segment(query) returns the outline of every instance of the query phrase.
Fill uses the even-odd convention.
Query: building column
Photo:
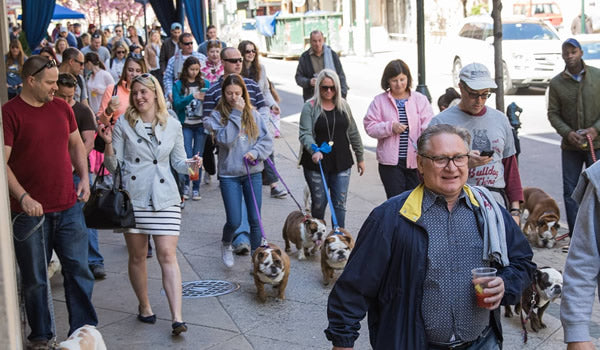
[[[23,349],[21,334],[20,313],[19,313],[16,277],[16,262],[14,252],[14,247],[12,237],[9,196],[6,171],[6,165],[4,153],[4,145],[3,132],[0,132],[0,159],[1,163],[0,168],[0,326],[0,338],[4,347],[8,349],[14,349],[19,350]],[[0,47],[4,48],[3,52],[7,52],[9,37],[7,27],[8,26],[5,0],[0,0]],[[0,86],[6,86],[6,69],[5,65],[0,65]],[[0,105],[7,102],[7,89],[0,89]],[[0,131],[2,128],[2,119],[0,110]]]

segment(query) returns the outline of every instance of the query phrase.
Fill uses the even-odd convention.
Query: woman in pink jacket
[[[419,92],[411,91],[412,79],[410,71],[406,63],[398,59],[392,61],[385,67],[381,81],[381,86],[384,92],[376,96],[370,105],[363,122],[368,135],[378,140],[376,152],[379,168],[379,173],[388,199],[405,191],[413,189],[420,183],[417,171],[416,157],[417,153],[416,144],[418,138],[429,123],[433,116],[433,110],[427,98]]]

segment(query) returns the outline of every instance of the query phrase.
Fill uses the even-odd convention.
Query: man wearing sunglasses
[[[67,48],[63,53],[63,59],[59,67],[59,73],[69,73],[76,77],[77,83],[74,99],[88,107],[89,107],[87,85],[83,77],[84,67],[85,62],[83,53],[75,48]]]
[[[340,81],[342,98],[346,98],[348,88],[344,71],[338,56],[329,46],[324,44],[324,38],[323,33],[319,30],[314,30],[310,35],[310,48],[301,55],[296,72],[295,78],[297,85],[303,88],[303,99],[306,101],[314,96],[314,87],[316,82],[316,78],[320,71],[326,68],[333,70],[338,74]]]
[[[85,147],[81,139],[72,109],[64,100],[54,98],[59,74],[55,61],[34,55],[25,62],[22,72],[24,85],[21,94],[3,105],[2,110],[5,155],[12,214],[15,252],[21,273],[27,317],[31,331],[28,337],[32,348],[41,349],[47,348],[47,343],[53,336],[50,311],[47,298],[48,292],[46,272],[51,250],[55,250],[61,262],[66,302],[69,310],[69,335],[84,324],[97,325],[97,316],[91,301],[94,279],[88,267],[88,236],[81,226],[83,214],[76,201],[86,202],[90,194],[89,181],[82,181],[75,187],[73,180],[73,170],[82,179],[88,179],[88,166]]]
[[[206,40],[202,43],[200,44],[198,48],[198,52],[202,53],[203,55],[208,56],[207,53],[207,47],[208,43],[212,40],[216,40],[220,42],[221,43],[221,47],[222,49],[226,47],[227,47],[226,43],[218,39],[217,34],[217,30],[215,26],[211,24],[206,29]]]
[[[80,50],[84,56],[89,52],[93,52],[97,53],[99,57],[102,62],[105,62],[111,58],[110,51],[106,47],[102,46],[102,38],[100,32],[97,32],[92,35],[91,40],[89,45]]]
[[[445,110],[432,119],[430,125],[443,124],[449,124],[466,128],[471,134],[472,140],[469,164],[469,177],[468,181],[469,185],[484,186],[490,190],[499,204],[510,211],[515,221],[519,224],[520,216],[520,203],[523,199],[523,193],[516,156],[516,151],[512,129],[506,116],[501,112],[493,108],[489,108],[485,104],[491,93],[497,86],[486,67],[479,63],[472,63],[462,68],[459,75],[460,81],[459,85],[461,96],[460,104]]]
[[[172,102],[172,87],[174,83],[179,77],[182,70],[183,64],[188,57],[192,56],[197,57],[203,67],[206,61],[206,57],[200,53],[193,50],[193,43],[194,41],[192,33],[183,33],[179,38],[179,50],[169,60],[164,74],[163,81],[165,96],[167,98]]]

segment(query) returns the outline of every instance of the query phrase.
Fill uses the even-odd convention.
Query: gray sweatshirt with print
[[[564,332],[564,342],[590,341],[589,327],[596,290],[600,285],[600,162],[597,162],[582,173],[577,186],[572,196],[580,205],[570,245],[563,276],[564,284],[561,303],[560,316]]]

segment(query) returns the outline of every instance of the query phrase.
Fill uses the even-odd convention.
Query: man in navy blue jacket
[[[418,141],[418,168],[425,181],[414,190],[392,198],[373,210],[361,228],[356,245],[345,269],[331,292],[328,303],[329,327],[324,331],[335,349],[351,349],[359,335],[360,322],[368,311],[370,343],[374,349],[501,349],[502,338],[499,305],[514,305],[520,298],[521,292],[529,285],[536,266],[531,260],[533,253],[525,237],[507,211],[503,208],[490,209],[491,193],[486,199],[480,195],[487,190],[467,185],[470,136],[467,130],[445,124],[441,124],[427,128]],[[485,307],[477,306],[474,284],[471,274],[472,269],[485,266],[497,268],[497,275],[483,288]],[[490,220],[490,215],[497,215],[498,220]]]

